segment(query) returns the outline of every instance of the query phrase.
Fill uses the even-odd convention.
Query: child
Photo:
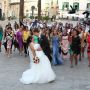
[[[12,32],[12,28],[10,27],[6,30],[8,30],[6,37],[7,45],[7,53],[8,57],[10,57],[12,44],[12,39],[13,37]]]

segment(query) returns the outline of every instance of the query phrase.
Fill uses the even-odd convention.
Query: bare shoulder
[[[32,42],[31,41],[30,46],[33,46],[35,44]]]
[[[31,49],[34,49],[34,43],[32,41],[29,46]]]

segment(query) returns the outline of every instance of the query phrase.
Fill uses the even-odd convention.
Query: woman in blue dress
[[[3,29],[0,25],[0,51],[1,53],[1,48],[3,35]]]
[[[55,29],[53,32],[52,42],[53,54],[53,60],[52,61],[53,65],[59,65],[63,64],[63,61],[60,54],[59,49],[60,44],[59,43],[59,38],[57,30]]]

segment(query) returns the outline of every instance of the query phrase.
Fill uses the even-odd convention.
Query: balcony
[[[20,4],[20,0],[10,0],[9,4],[11,5],[15,5]]]
[[[11,3],[8,4],[12,5],[16,5],[21,3],[19,2],[15,2]]]

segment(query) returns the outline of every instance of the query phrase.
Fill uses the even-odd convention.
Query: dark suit
[[[41,35],[41,39],[40,37],[39,42],[41,46],[41,47],[43,50],[46,56],[49,58],[49,59],[51,63],[52,58],[51,55],[51,51],[49,42],[46,36],[45,35]]]

